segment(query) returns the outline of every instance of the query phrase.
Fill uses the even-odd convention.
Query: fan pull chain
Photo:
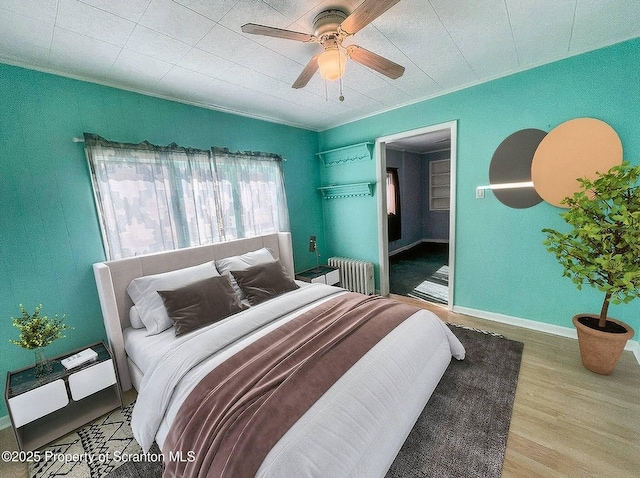
[[[340,96],[339,94],[339,99],[342,103],[344,101],[343,90],[343,85],[342,76],[340,76],[339,79],[339,90]],[[339,69],[342,70],[341,59],[341,58],[342,57],[338,56]]]
[[[328,95],[328,80],[324,79],[325,93],[325,101],[329,102]]]

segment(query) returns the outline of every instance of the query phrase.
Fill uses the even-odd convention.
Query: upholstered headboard
[[[94,273],[106,331],[110,346],[115,358],[122,389],[127,390],[131,388],[132,384],[127,362],[122,330],[130,326],[129,317],[129,310],[133,304],[126,290],[130,282],[138,277],[166,272],[200,264],[209,261],[247,253],[264,247],[269,248],[275,257],[279,259],[292,278],[294,277],[293,253],[290,233],[276,233],[262,236],[176,250],[93,264]]]

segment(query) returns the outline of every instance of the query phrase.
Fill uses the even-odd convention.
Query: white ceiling
[[[339,7],[351,13],[361,0],[0,0],[0,62],[46,71],[165,98],[315,130],[324,129],[563,58],[640,36],[640,8],[637,0],[403,0],[348,40],[406,67],[403,77],[393,81],[350,60],[343,82],[345,100],[340,103],[337,83],[326,84],[317,73],[305,88],[296,91],[290,87],[320,45],[241,33],[240,26],[250,22],[310,33],[315,15],[325,9]]]
[[[449,127],[444,129],[405,137],[386,143],[386,148],[411,152],[421,154],[432,153],[440,151],[448,151],[451,147],[451,131]]]

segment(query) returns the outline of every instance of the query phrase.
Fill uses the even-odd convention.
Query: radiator
[[[351,291],[371,295],[374,293],[374,267],[372,262],[339,257],[332,257],[328,259],[328,265],[339,269],[340,275],[340,285],[345,288]]]

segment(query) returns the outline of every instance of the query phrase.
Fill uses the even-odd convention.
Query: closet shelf
[[[316,153],[323,162],[325,166],[372,159],[374,143],[370,142],[365,142],[339,148],[329,150]]]
[[[352,183],[346,184],[325,186],[317,189],[323,194],[324,199],[330,199],[351,197],[364,196],[373,196],[373,187],[374,183],[368,182],[364,182],[362,183]]]

